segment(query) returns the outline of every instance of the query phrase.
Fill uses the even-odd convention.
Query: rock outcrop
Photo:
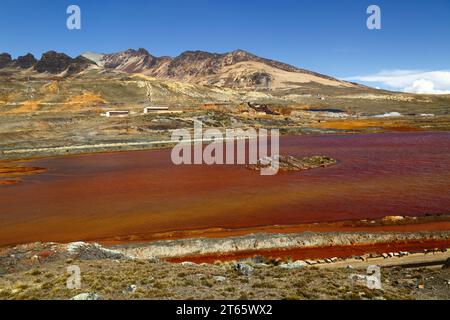
[[[139,259],[146,259],[152,257],[157,257],[162,259],[189,256],[198,256],[202,255],[232,253],[265,250],[301,248],[311,248],[337,246],[362,245],[386,243],[404,242],[420,240],[441,241],[448,241],[450,238],[450,232],[397,233],[312,233],[285,234],[270,234],[262,233],[245,236],[215,239],[202,238],[196,239],[187,239],[168,241],[160,241],[138,246],[125,246],[117,247],[116,250],[124,253],[125,255],[135,257]]]
[[[246,167],[251,170],[259,171],[264,168],[269,168],[275,162],[279,162],[279,170],[284,171],[301,171],[313,169],[322,167],[326,167],[337,164],[336,160],[329,157],[323,156],[318,156],[306,157],[302,159],[298,159],[292,156],[273,156],[271,157],[266,157],[261,159],[255,164],[250,164]]]
[[[51,52],[44,53],[40,61],[35,66],[36,71],[43,73],[46,72],[54,74],[62,72],[68,68],[72,61],[72,58],[67,55],[62,53],[58,53],[54,51],[49,51]]]
[[[35,66],[35,70],[41,73],[46,72],[52,74],[56,74],[61,73],[65,71],[69,74],[74,74],[82,71],[92,65],[96,63],[84,57],[80,56],[74,59],[63,53],[58,53],[54,51],[50,51],[43,54],[42,58],[37,62]]]
[[[126,258],[124,254],[118,251],[107,249],[97,244],[93,243],[75,242],[76,243],[71,243],[67,245],[67,251],[72,258],[83,260],[111,259],[121,259]]]
[[[13,66],[23,69],[27,69],[32,67],[39,61],[31,54],[29,53],[23,56],[19,56],[13,63]]]
[[[105,68],[115,69],[130,73],[138,73],[148,71],[149,69],[156,70],[160,64],[164,63],[167,60],[164,58],[159,58],[152,56],[147,50],[140,48],[142,49],[136,50],[130,49],[126,51],[113,54],[104,55],[101,62]]]
[[[12,63],[12,58],[10,54],[6,53],[1,53],[0,56],[0,69],[6,67]]]

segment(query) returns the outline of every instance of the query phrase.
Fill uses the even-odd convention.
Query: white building
[[[130,115],[130,111],[108,111],[104,114],[102,114],[102,116],[109,117],[126,117]]]
[[[165,113],[169,111],[169,107],[153,106],[152,107],[148,107],[144,108],[144,114],[157,113]]]

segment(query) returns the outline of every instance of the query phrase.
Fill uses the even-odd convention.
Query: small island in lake
[[[326,156],[317,156],[305,157],[301,159],[291,156],[273,156],[271,157],[265,157],[261,159],[255,164],[250,164],[245,167],[251,170],[260,171],[261,169],[270,167],[274,161],[279,161],[279,171],[303,171],[318,168],[322,168],[337,164],[337,160]]]

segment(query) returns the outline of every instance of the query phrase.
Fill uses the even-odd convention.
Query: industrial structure
[[[102,114],[102,116],[109,117],[126,117],[130,115],[130,111],[108,111],[104,114]]]
[[[150,106],[152,107],[148,107],[144,108],[144,114],[157,113],[165,113],[169,112],[169,107],[159,106]]]

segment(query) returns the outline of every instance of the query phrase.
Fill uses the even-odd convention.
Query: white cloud
[[[392,70],[388,71],[384,71],[371,75],[350,77],[343,80],[353,81],[357,81],[380,84],[391,89],[406,92],[428,94],[450,94],[450,71],[445,70],[437,71],[404,70],[403,70]]]

